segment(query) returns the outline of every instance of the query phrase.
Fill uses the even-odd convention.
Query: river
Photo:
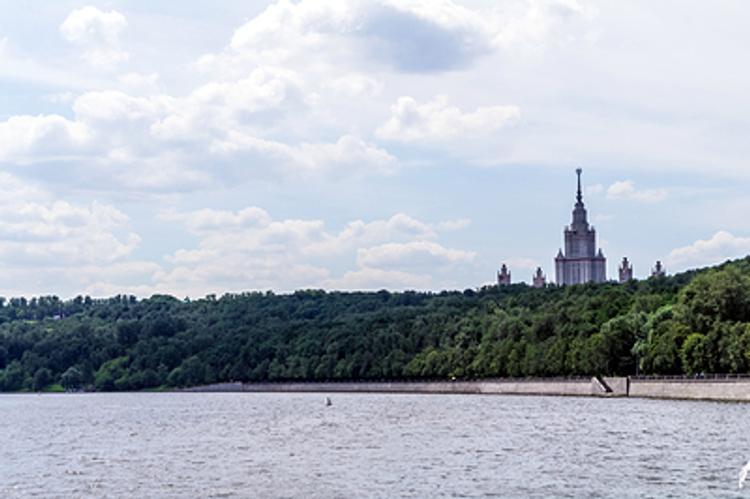
[[[325,394],[173,393],[136,393],[130,394],[0,395],[0,497],[247,497],[251,498],[540,497],[750,497],[750,487],[738,490],[738,471],[750,458],[750,404],[561,397],[438,395],[332,394],[330,407],[325,405]]]

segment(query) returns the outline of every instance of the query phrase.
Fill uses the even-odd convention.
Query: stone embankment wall
[[[308,382],[242,383],[225,383],[192,388],[188,391],[219,392],[319,392],[334,393],[338,392],[363,393],[431,393],[454,394],[508,394],[531,395],[584,396],[623,396],[627,394],[623,391],[608,391],[595,379],[586,378],[560,379],[499,380],[463,381],[385,382],[326,382],[318,383]],[[620,386],[613,382],[613,386]],[[615,378],[605,378],[610,380]]]
[[[682,399],[750,402],[750,378],[716,378],[712,379],[676,378],[595,377],[570,379],[563,378],[518,380],[506,379],[497,379],[474,381],[354,382],[319,382],[225,383],[189,388],[185,390],[197,392],[307,392],[332,393],[342,392],[355,393],[410,393],[530,395],[629,397],[672,399]]]
[[[750,402],[750,379],[746,378],[706,379],[692,379],[688,378],[676,379],[639,379],[635,378],[630,380],[629,396],[634,397],[672,399],[682,399],[728,401],[741,401]]]

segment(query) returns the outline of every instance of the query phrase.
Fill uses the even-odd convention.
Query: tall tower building
[[[631,263],[629,262],[627,257],[623,257],[622,262],[618,270],[619,272],[619,282],[624,283],[629,281],[633,279],[633,268]]]
[[[498,286],[507,286],[511,284],[511,275],[506,265],[507,264],[502,264],[500,271],[497,274],[497,278]]]
[[[556,282],[561,285],[570,285],[591,282],[599,283],[606,281],[606,260],[601,250],[596,248],[596,230],[587,223],[587,212],[584,205],[581,184],[582,169],[576,169],[578,184],[576,201],[572,215],[572,224],[565,228],[564,235],[565,248],[559,251],[555,259],[556,273]]]

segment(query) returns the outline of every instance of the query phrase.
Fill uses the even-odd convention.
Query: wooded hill
[[[141,301],[125,295],[99,301],[81,297],[64,302],[55,297],[0,299],[0,391],[39,390],[61,385],[67,389],[128,390],[196,385],[224,381],[299,380],[428,379],[613,374],[646,374],[744,373],[750,371],[750,257],[709,269],[618,285],[613,283],[535,289],[525,285],[439,293],[341,292],[301,291],[290,294],[256,293],[231,294],[190,301],[159,295]]]

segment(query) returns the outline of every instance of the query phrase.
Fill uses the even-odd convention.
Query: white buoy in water
[[[330,397],[326,397],[325,400],[325,404],[326,406],[330,406],[332,405],[332,401],[331,401]]]
[[[748,462],[741,470],[739,474],[739,479],[738,488],[743,488],[745,482],[749,473],[750,473],[750,461],[748,461]]]

